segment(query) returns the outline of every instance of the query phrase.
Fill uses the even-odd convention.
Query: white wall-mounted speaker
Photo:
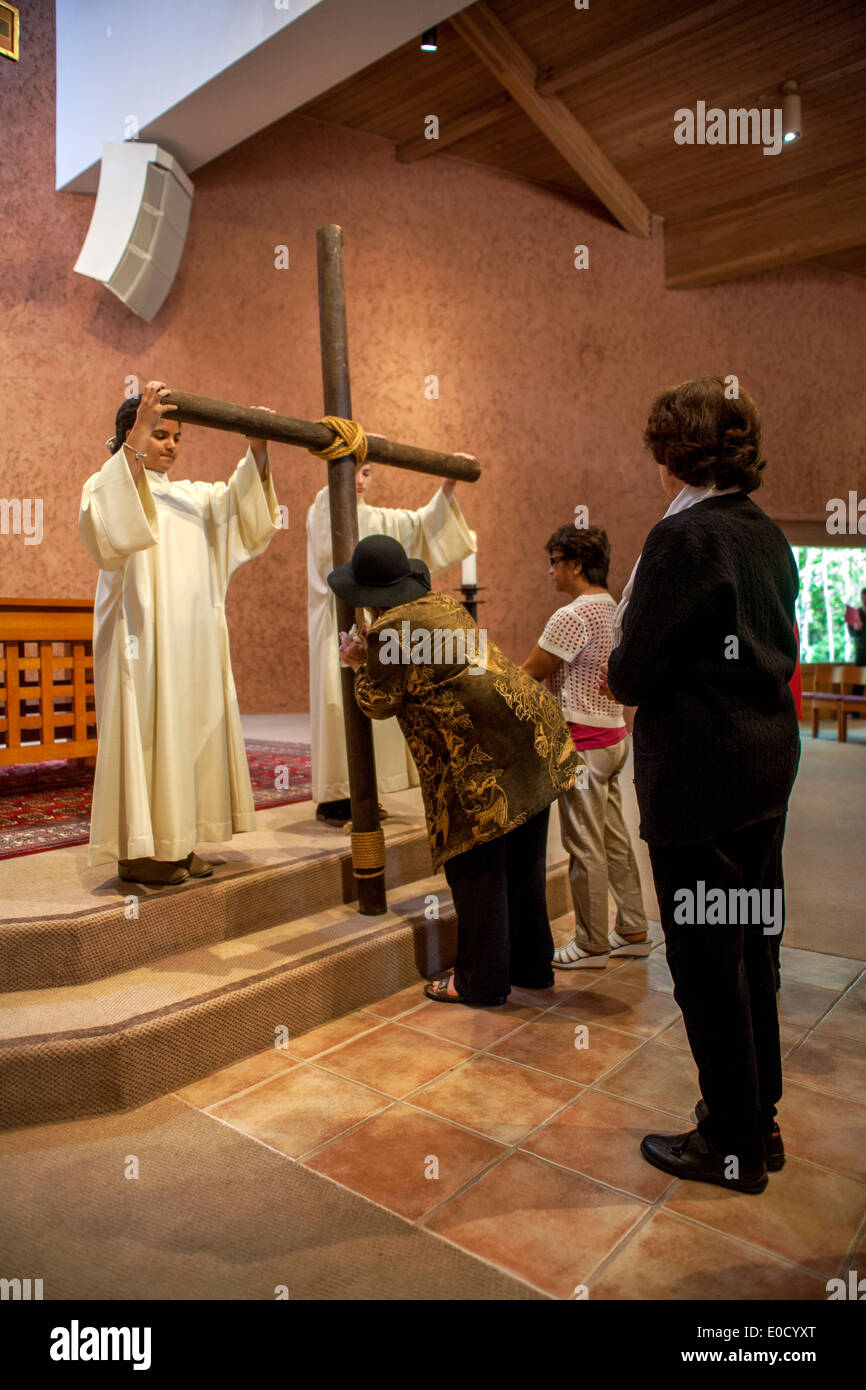
[[[167,298],[179,266],[188,228],[194,185],[176,160],[154,143],[125,142],[104,142],[98,191],[89,231],[74,268],[76,272],[100,280],[136,314],[149,323]]]

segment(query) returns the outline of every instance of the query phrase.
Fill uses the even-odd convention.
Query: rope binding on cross
[[[384,834],[380,827],[376,832],[351,832],[352,864],[355,877],[371,878],[384,874],[385,850]]]
[[[367,436],[362,426],[355,421],[333,416],[326,416],[316,422],[328,427],[337,437],[324,449],[308,449],[312,454],[330,461],[344,457],[349,454],[354,454],[359,467],[365,462],[368,448]]]

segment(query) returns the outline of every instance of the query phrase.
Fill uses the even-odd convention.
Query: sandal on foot
[[[563,969],[594,968],[605,968],[611,952],[607,951],[597,954],[590,953],[581,948],[573,940],[553,951],[553,967]]]
[[[477,1002],[471,1001],[461,996],[453,996],[448,994],[448,985],[453,979],[453,973],[440,977],[428,983],[424,990],[426,997],[436,1002],[465,1005],[469,1007],[492,1007],[501,1005],[507,1002],[507,996],[499,996]]]
[[[653,949],[653,943],[648,934],[642,941],[630,941],[619,933],[616,929],[612,929],[609,934],[609,940],[612,956],[648,957]]]

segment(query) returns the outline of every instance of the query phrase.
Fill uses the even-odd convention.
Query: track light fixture
[[[436,52],[438,47],[437,40],[437,26],[434,26],[423,32],[420,46],[422,51],[427,52]]]

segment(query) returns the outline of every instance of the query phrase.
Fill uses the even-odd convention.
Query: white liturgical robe
[[[235,832],[255,829],[255,810],[230,657],[225,601],[228,582],[238,566],[263,552],[280,526],[280,514],[268,466],[262,479],[250,450],[227,483],[172,481],[158,471],[143,469],[135,483],[121,448],[83,486],[78,533],[100,572],[94,609],[94,685],[99,740],[92,809],[89,864],[150,857],[173,862],[185,858],[199,842],[224,842]]]
[[[328,487],[319,492],[307,514],[308,612],[313,801],[317,803],[349,798],[335,596],[327,584],[327,575],[333,570]],[[440,488],[429,502],[417,510],[372,507],[359,497],[357,505],[359,541],[372,534],[385,534],[399,541],[410,558],[422,559],[434,575],[475,552],[475,546],[456,498],[448,499]],[[395,718],[373,721],[373,738],[378,791],[391,793],[420,784],[414,762]]]

